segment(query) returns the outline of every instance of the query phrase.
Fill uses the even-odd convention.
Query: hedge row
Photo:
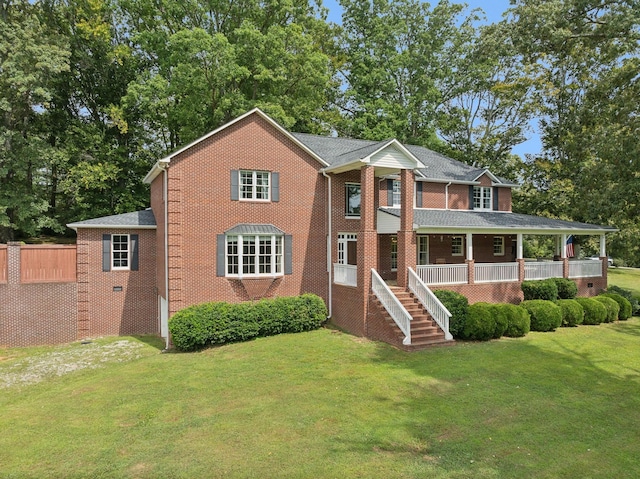
[[[560,326],[573,327],[581,324],[590,325],[628,319],[632,307],[630,302],[619,294],[607,293],[592,298],[558,299],[554,301],[538,299],[525,300],[520,305],[480,303],[469,305],[467,298],[458,293],[445,290],[439,290],[434,293],[452,314],[450,321],[450,331],[455,339],[486,340],[503,336],[516,337],[524,336],[530,331],[553,331]],[[565,283],[559,288],[556,281],[548,282],[546,286],[539,287],[542,280],[530,283],[538,283],[533,289],[539,292],[544,289],[552,291],[554,287],[571,293],[574,290]]]
[[[192,351],[212,345],[249,340],[256,337],[313,330],[319,328],[327,317],[327,309],[323,299],[310,293],[295,297],[283,297],[272,299],[266,299],[253,303],[242,303],[232,304],[224,302],[205,303],[191,306],[177,312],[169,321],[169,329],[173,343],[179,351]]]
[[[574,299],[577,295],[578,289],[576,283],[567,278],[549,278],[551,279],[526,281],[522,282],[521,286],[524,296],[524,300],[544,300],[555,301],[559,299]]]

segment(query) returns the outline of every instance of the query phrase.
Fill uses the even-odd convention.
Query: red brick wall
[[[469,185],[461,185],[453,184],[449,186],[449,209],[463,209],[467,210],[470,208],[469,199]]]
[[[169,289],[170,315],[187,305],[216,300],[235,302],[249,300],[249,293],[243,282],[216,276],[216,236],[241,223],[270,224],[292,235],[293,273],[271,281],[270,285],[247,283],[252,291],[266,290],[265,296],[292,296],[311,291],[327,300],[328,278],[326,262],[326,180],[318,171],[321,165],[278,130],[256,114],[239,121],[172,159],[169,169]],[[259,202],[231,201],[230,171],[243,169],[278,172],[280,176],[280,202]]]
[[[422,198],[423,200],[422,208],[432,208],[443,209],[447,207],[445,199],[445,189],[446,185],[441,183],[433,183],[423,182]]]
[[[358,299],[361,295],[362,289],[358,287],[352,287],[333,284],[333,306],[331,322],[340,328],[352,334],[359,336],[365,336],[366,331],[365,324],[365,312],[361,303]]]
[[[7,281],[0,285],[0,346],[19,347],[65,343],[76,340],[77,310],[77,286],[75,282],[56,283],[20,284],[20,255],[21,247],[17,242],[3,248],[7,254],[8,272]]]
[[[476,263],[492,263],[515,262],[515,251],[513,251],[512,242],[515,238],[515,235],[496,235],[504,237],[504,248],[505,254],[500,256],[493,255],[493,241],[494,235],[473,235],[473,250],[474,258]],[[436,260],[444,259],[447,264],[460,264],[465,262],[466,256],[466,235],[454,235],[457,236],[463,236],[463,254],[460,256],[452,256],[452,235],[448,235],[430,234],[429,237],[429,260],[431,264],[436,264]]]
[[[518,304],[523,300],[523,296],[519,282],[511,282],[507,283],[481,284],[447,285],[429,286],[433,290],[449,290],[457,292],[468,298],[470,304],[478,302],[511,303]]]
[[[163,197],[163,179],[164,173],[160,173],[154,180],[151,185],[150,192],[150,205],[155,217],[157,226],[156,233],[156,278],[158,294],[166,299],[165,278],[165,251],[164,247],[165,241],[165,223],[164,219],[165,211],[165,205]]]
[[[106,229],[78,229],[77,245],[78,249],[78,338],[106,335],[119,335],[153,333],[159,333],[159,325],[157,311],[156,268],[156,230]],[[139,234],[139,271],[102,271],[102,234]],[[122,291],[114,291],[114,287],[121,287]]]
[[[396,235],[382,234],[378,236],[378,264],[377,271],[384,280],[396,279],[397,275],[397,271],[391,271],[391,238]]]
[[[511,188],[504,187],[495,189],[498,190],[498,207],[500,211],[512,211],[511,205],[512,203],[512,192]]]

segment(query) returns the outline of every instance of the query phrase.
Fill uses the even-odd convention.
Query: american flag
[[[575,236],[571,235],[567,238],[566,245],[566,254],[568,258],[570,258],[574,257],[574,237]]]

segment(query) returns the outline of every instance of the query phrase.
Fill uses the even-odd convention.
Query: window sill
[[[345,219],[350,220],[360,220],[361,218],[361,216],[351,216],[345,215]]]

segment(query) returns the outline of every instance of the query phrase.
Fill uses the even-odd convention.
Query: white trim
[[[284,276],[284,272],[285,264],[284,259],[285,255],[284,248],[284,235],[276,234],[225,234],[225,277],[232,278],[271,278]],[[271,249],[269,265],[270,272],[266,273],[260,273],[260,256],[267,256],[260,254],[260,238],[270,238],[269,244]],[[229,273],[229,237],[236,237],[236,242],[237,252],[236,256],[238,260],[237,265],[238,273]],[[254,273],[244,273],[243,268],[244,264],[243,259],[248,257],[253,257],[254,261],[253,265]],[[253,242],[246,242],[247,246],[253,243],[254,251],[253,255],[244,254],[244,237],[254,237]],[[277,241],[279,237],[280,251],[278,254]]]
[[[214,135],[243,120],[253,114],[257,114],[298,146],[324,166],[329,166],[329,164],[274,120],[258,108],[255,108],[219,127],[159,160],[146,175],[143,181],[149,184],[154,180],[161,170],[157,164],[163,162],[169,164],[171,159]]]
[[[157,225],[127,225],[105,224],[91,224],[73,223],[65,225],[77,232],[77,228],[88,229],[125,229],[142,230],[146,230],[157,229]]]
[[[130,271],[131,269],[132,254],[131,243],[131,239],[130,234],[124,233],[114,233],[109,236],[111,237],[110,244],[110,267],[111,271]],[[114,257],[115,252],[114,247],[114,236],[122,236],[126,237],[126,242],[119,242],[119,244],[126,244],[127,246],[126,250],[119,250],[119,252],[126,252],[126,266],[115,266],[114,263],[115,258]],[[121,257],[118,261],[122,261]]]
[[[496,235],[494,236],[493,237],[493,256],[505,256],[505,249],[506,251],[505,242],[505,236],[501,235]],[[500,248],[499,252],[496,252],[496,239],[500,239],[501,241]]]

